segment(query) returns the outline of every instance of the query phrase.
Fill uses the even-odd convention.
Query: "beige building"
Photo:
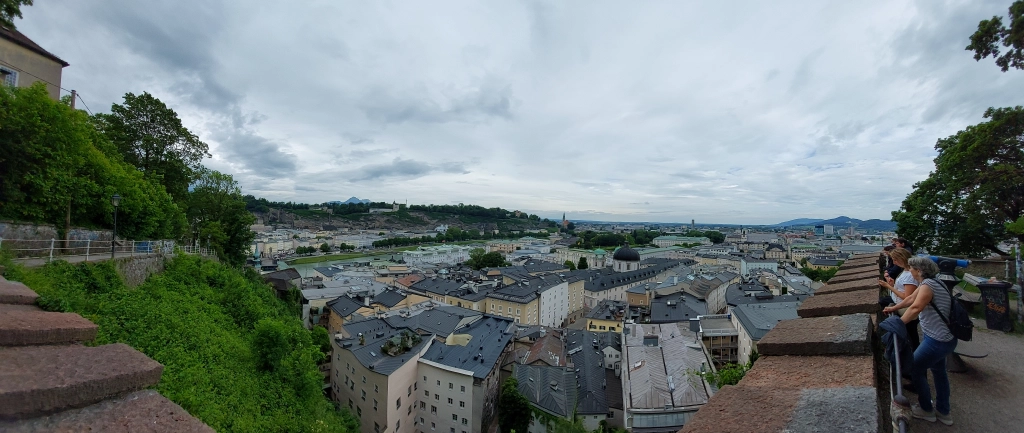
[[[44,82],[51,98],[59,101],[62,69],[69,64],[41,47],[26,36],[16,30],[0,26],[0,81],[9,86],[24,87],[29,87],[38,82]]]

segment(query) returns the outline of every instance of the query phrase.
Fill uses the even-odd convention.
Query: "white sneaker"
[[[912,414],[914,418],[920,419],[931,422],[935,422],[937,418],[936,419],[935,411],[924,411],[921,407],[917,405],[912,405]]]
[[[937,420],[948,426],[953,426],[953,421],[951,415],[951,413],[947,414],[943,414],[935,410],[934,412]],[[935,404],[934,399],[932,401],[933,407]]]

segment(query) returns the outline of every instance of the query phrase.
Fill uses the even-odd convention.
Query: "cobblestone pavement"
[[[975,319],[974,340],[968,343],[980,351],[989,353],[988,358],[978,359],[963,358],[970,369],[967,373],[950,373],[951,391],[951,412],[954,422],[954,426],[947,426],[939,422],[932,423],[914,419],[911,424],[911,432],[999,432],[1024,431],[1024,366],[1020,365],[1024,357],[1024,337],[1020,334],[1007,334],[986,329],[984,320]],[[917,395],[910,395],[911,401],[916,404]]]

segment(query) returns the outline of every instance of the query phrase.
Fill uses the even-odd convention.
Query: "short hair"
[[[899,259],[904,262],[908,262],[911,257],[911,253],[907,249],[903,248],[895,248],[889,253],[890,257],[894,260]]]
[[[906,245],[910,243],[904,238],[902,238],[898,237],[893,240],[896,242]]]
[[[893,246],[895,245],[889,245],[887,246],[886,246],[882,249],[886,252],[890,252],[897,247]]]
[[[919,270],[923,278],[933,278],[939,273],[939,269],[936,263],[927,257],[916,256],[910,258],[908,261],[908,267]]]

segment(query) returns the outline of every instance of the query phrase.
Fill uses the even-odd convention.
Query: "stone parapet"
[[[767,355],[793,355],[798,356],[821,355],[870,355],[869,333],[870,319],[867,314],[853,314],[851,315],[793,319],[780,322],[758,342],[757,347],[760,354]]]

